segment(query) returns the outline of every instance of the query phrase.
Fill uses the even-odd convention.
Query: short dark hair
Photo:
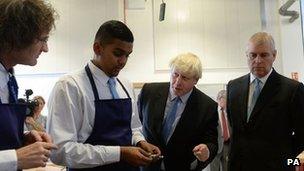
[[[115,20],[111,20],[102,24],[99,28],[95,36],[95,42],[98,42],[102,44],[103,45],[109,44],[114,39],[118,39],[122,41],[127,41],[125,42],[133,43],[134,39],[133,35],[131,31],[123,22]]]
[[[15,50],[21,50],[28,47],[34,42],[36,38],[40,38],[43,33],[49,33],[55,25],[54,22],[57,15],[54,10],[50,4],[43,0],[1,0],[0,3],[0,54],[6,53]]]

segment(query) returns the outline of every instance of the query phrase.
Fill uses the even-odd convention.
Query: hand
[[[26,117],[26,118],[25,122],[33,127],[34,130],[39,131],[45,132],[45,130],[43,126],[38,122],[35,121],[33,117]]]
[[[51,138],[48,134],[44,132],[41,132],[33,130],[24,134],[24,144],[27,145],[31,144],[35,142],[43,142],[52,143],[52,139]]]
[[[207,146],[208,145],[202,144],[197,145],[196,147],[194,147],[193,151],[194,155],[198,158],[197,159],[204,162],[205,161],[209,158],[209,150]]]
[[[149,153],[150,157],[153,155],[153,162],[157,161],[157,160],[161,158],[159,158],[161,154],[161,153],[160,149],[156,146],[152,145],[154,144],[147,143],[149,142],[142,140],[144,141],[139,141],[137,144],[137,146],[142,148],[144,150]]]
[[[144,150],[138,147],[133,147],[130,146],[126,147],[122,147],[120,148],[121,152],[121,160],[126,162],[134,166],[145,166],[151,163],[152,162],[152,158],[150,158],[150,154]]]
[[[45,167],[50,155],[52,149],[57,149],[57,148],[54,144],[50,143],[42,142],[36,142],[34,143],[29,145],[18,149],[16,151],[17,157],[17,161],[18,169],[26,169],[38,167]]]
[[[33,117],[28,116],[28,118],[27,116],[25,122],[28,124],[34,124],[35,122]]]

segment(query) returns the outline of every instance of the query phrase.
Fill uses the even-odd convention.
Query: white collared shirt
[[[101,165],[108,164],[120,161],[120,146],[110,146],[83,144],[91,134],[94,124],[95,115],[94,96],[92,88],[84,68],[82,70],[75,73],[63,76],[55,85],[53,90],[50,96],[48,105],[49,111],[47,126],[47,131],[52,137],[56,145],[58,145],[59,149],[52,152],[51,159],[54,163],[61,165],[65,165],[69,167],[80,168],[96,167]],[[95,82],[100,99],[112,99],[112,97],[107,82],[109,78],[104,72],[97,67],[90,61],[88,64]],[[136,104],[134,100],[133,90],[131,84],[125,80],[120,79],[132,99],[132,109],[133,109],[131,126],[132,128],[132,144],[135,144],[141,140],[144,140],[141,129],[141,124],[138,117],[138,113]],[[120,98],[127,98],[127,95],[119,83],[117,83],[116,89]]]
[[[254,76],[251,72],[250,75],[250,80],[249,93],[248,98],[247,111],[249,111],[249,109],[252,99],[253,93],[255,89],[255,87],[254,83],[253,83],[256,78],[256,76]],[[261,92],[268,78],[272,72],[273,71],[273,67],[268,74],[261,78],[257,78],[261,81],[260,85],[261,83]]]
[[[16,171],[17,169],[17,157],[16,150],[12,149],[8,150],[1,150],[0,153],[0,170],[7,171]]]
[[[9,99],[9,93],[7,83],[9,80],[9,74],[3,65],[0,62],[0,98],[2,103],[8,103]]]
[[[1,150],[0,153],[0,170],[11,171],[16,171],[17,169],[17,158],[16,151],[13,149],[9,149],[11,150]],[[7,84],[7,83],[9,79],[9,75],[7,71],[1,63],[0,64],[0,98],[2,103],[8,103],[9,95]]]

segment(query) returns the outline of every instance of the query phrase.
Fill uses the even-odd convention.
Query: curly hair
[[[39,38],[44,33],[49,33],[55,26],[55,21],[57,14],[50,4],[45,2],[44,0],[1,0],[0,3],[0,55],[2,55],[13,50],[21,50],[28,47],[33,43],[35,39]]]

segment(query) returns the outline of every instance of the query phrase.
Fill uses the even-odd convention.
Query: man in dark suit
[[[171,69],[171,76],[170,83],[157,83],[145,84],[139,96],[138,104],[139,108],[139,115],[143,125],[143,133],[148,142],[154,144],[160,148],[165,158],[142,169],[145,171],[157,171],[162,170],[171,171],[180,170],[178,171],[201,170],[212,161],[217,152],[217,127],[218,119],[216,102],[196,88],[195,85],[201,77],[202,71],[201,63],[198,57],[190,53],[186,53],[178,56],[172,60],[170,65]],[[172,120],[172,115],[174,116]]]
[[[231,147],[229,157],[229,171],[290,171],[295,169],[291,166],[287,166],[287,159],[296,157],[304,148],[304,127],[303,123],[304,117],[304,88],[303,84],[285,77],[277,73],[272,67],[274,61],[277,53],[272,36],[264,32],[255,33],[249,40],[246,52],[250,73],[246,75],[229,82],[227,88],[227,108],[228,116],[232,128],[231,141]]]

